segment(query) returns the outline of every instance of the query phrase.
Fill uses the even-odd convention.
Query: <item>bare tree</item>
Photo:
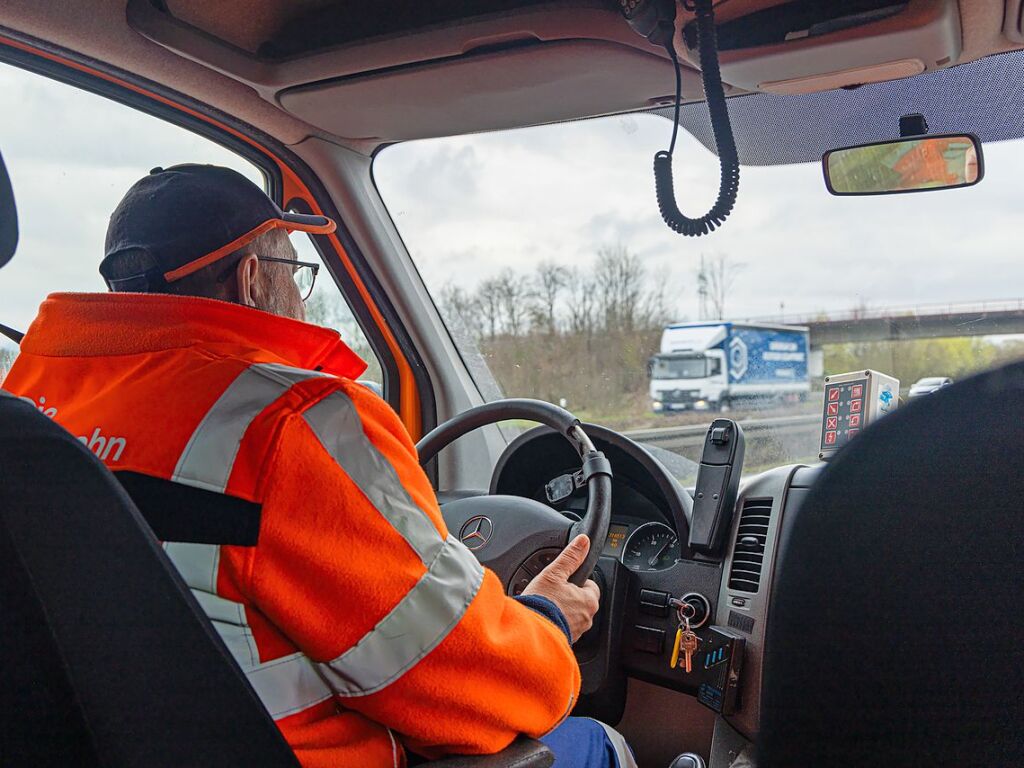
[[[665,324],[671,320],[672,311],[666,295],[669,286],[665,280],[659,280],[645,292],[638,316],[638,326],[642,329],[646,330],[662,328]]]
[[[548,335],[554,335],[557,331],[558,326],[557,315],[557,306],[560,295],[567,285],[569,278],[569,270],[551,261],[544,261],[539,264],[534,283],[533,295],[535,300],[534,314],[535,318],[535,324],[546,329]]]
[[[483,333],[483,321],[479,308],[479,303],[477,299],[471,296],[462,288],[449,281],[442,288],[439,295],[441,309],[446,322],[458,324],[461,331],[474,338],[479,338]]]
[[[383,383],[383,373],[377,356],[349,306],[341,295],[318,290],[305,302],[306,319],[309,323],[338,331],[342,339],[351,350],[367,363],[368,367],[362,378],[366,378]]]
[[[517,274],[512,268],[506,268],[496,278],[497,287],[500,291],[500,304],[503,316],[505,332],[514,337],[520,336],[527,328],[529,313],[528,299],[530,292],[528,282],[524,276]]]
[[[336,298],[318,290],[313,293],[305,303],[306,321],[319,326],[337,329],[338,325],[343,322],[344,315],[351,315],[346,306],[344,310],[339,306]]]
[[[12,366],[17,355],[16,351],[6,347],[0,346],[0,384],[1,384]]]
[[[596,286],[594,279],[578,268],[571,268],[567,273],[566,305],[569,331],[574,334],[579,334],[589,336],[593,333],[595,324]]]
[[[726,314],[726,302],[738,276],[747,266],[743,263],[733,261],[727,254],[716,254],[706,258],[702,253],[700,264],[696,276],[701,305],[700,314],[702,319],[724,319]]]
[[[638,327],[639,316],[644,299],[645,267],[637,256],[628,252],[625,247],[621,245],[603,248],[598,253],[594,270],[597,287],[598,314],[606,331],[633,331]]]
[[[697,286],[698,302],[698,319],[707,319],[710,314],[708,307],[709,303],[708,269],[706,263],[705,255],[701,252],[699,265],[696,271],[695,278]]]
[[[305,302],[306,322],[338,331],[347,344],[362,357],[373,354],[367,343],[362,329],[356,320],[349,306],[340,295],[317,291]]]
[[[491,278],[480,283],[477,289],[474,302],[479,309],[484,330],[490,339],[494,340],[499,332],[502,309],[502,301],[501,286],[496,279]]]

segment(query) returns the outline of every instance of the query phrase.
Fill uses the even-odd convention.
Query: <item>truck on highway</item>
[[[668,325],[663,331],[659,353],[649,361],[651,408],[658,413],[686,410],[728,410],[738,404],[761,406],[806,399],[810,389],[808,362],[809,350],[809,335],[806,327],[723,321],[703,321]]]

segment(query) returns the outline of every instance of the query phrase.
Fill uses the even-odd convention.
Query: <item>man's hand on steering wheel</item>
[[[566,439],[581,463],[572,476],[573,487],[586,486],[586,513],[575,521],[549,505],[525,496],[473,492],[458,494],[440,505],[447,528],[469,548],[480,562],[496,573],[508,595],[531,594],[550,600],[563,614],[573,644],[593,625],[602,595],[597,583],[589,580],[606,545],[612,509],[612,464],[595,445],[573,413],[552,404],[534,400],[512,399],[494,401],[476,406],[444,422],[422,438],[416,448],[424,466],[453,441],[479,427],[507,420],[527,420],[542,423]],[[610,607],[595,648],[587,649],[592,661],[581,668],[587,694],[602,689],[611,669],[612,644],[618,638],[621,619]]]
[[[575,524],[550,506],[530,498],[497,494],[479,495],[473,494],[441,504],[441,510],[448,528],[472,550],[480,562],[494,571],[510,593],[515,593],[514,582],[522,586],[540,567],[539,560],[556,547],[562,548],[576,534],[585,534],[593,545],[584,549],[582,559],[575,561],[578,567],[567,579],[571,583],[582,587],[594,570],[606,542],[611,515],[612,470],[610,462],[594,445],[577,418],[564,409],[542,401],[523,399],[496,400],[470,409],[441,424],[421,439],[416,446],[421,465],[425,465],[450,443],[477,428],[502,421],[517,419],[536,421],[553,429],[569,441],[582,462],[579,473],[587,487],[587,512]]]
[[[569,582],[569,577],[576,572],[585,560],[590,549],[590,540],[582,534],[575,537],[557,557],[533,578],[523,591],[522,595],[538,595],[552,601],[559,609],[567,621],[573,643],[592,626],[594,616],[600,606],[600,589],[595,581],[588,579],[582,587]]]

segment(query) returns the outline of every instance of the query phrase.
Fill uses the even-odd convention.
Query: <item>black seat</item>
[[[192,766],[257,765],[271,768],[298,765],[294,755],[124,490],[96,457],[77,440],[25,402],[0,392],[0,764],[7,766]],[[541,743],[522,737],[498,755],[455,757],[429,764],[438,768],[546,768],[554,759]]]
[[[1020,603],[1024,590],[1024,365],[1016,364],[976,377],[913,402],[877,423],[840,453],[822,475],[796,514],[783,521],[784,549],[778,568],[766,633],[760,764],[768,768],[800,766],[1024,766],[1024,627]]]
[[[80,442],[24,402],[3,394],[0,398],[0,683],[0,764],[11,765],[223,766],[228,765],[297,766],[294,755],[127,496],[104,466]]]

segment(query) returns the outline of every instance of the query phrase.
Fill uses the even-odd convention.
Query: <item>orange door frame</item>
[[[252,146],[276,167],[282,181],[282,202],[298,199],[306,203],[314,214],[323,215],[323,210],[307,186],[293,169],[270,149],[250,136],[203,113],[165,96],[153,92],[121,78],[11,38],[0,36],[0,44],[56,63],[113,84],[204,122]],[[395,362],[399,374],[400,396],[399,415],[414,441],[422,436],[421,403],[414,372],[394,334],[386,324],[381,312],[336,233],[326,236],[353,285],[374,321]]]

